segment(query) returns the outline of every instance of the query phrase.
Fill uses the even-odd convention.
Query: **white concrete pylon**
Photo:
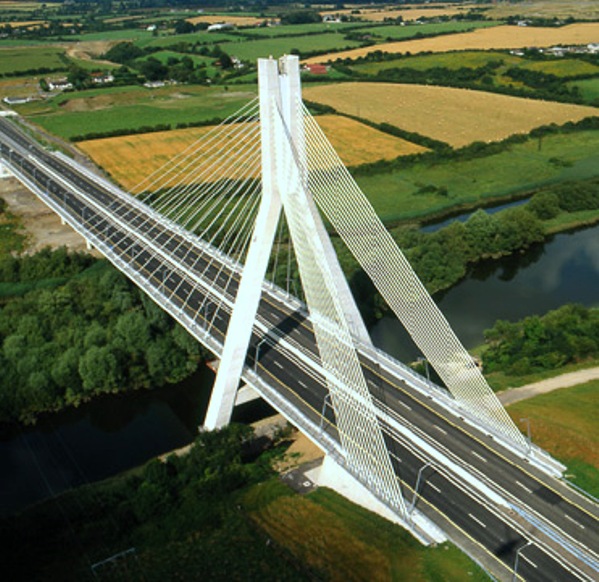
[[[258,59],[258,68],[262,154],[262,199],[227,332],[221,359],[204,424],[205,428],[212,429],[224,426],[230,421],[258,307],[265,275],[277,227],[281,214],[281,196],[278,188],[286,181],[276,174],[282,167],[276,163],[280,154],[277,150],[277,141],[288,140],[296,155],[301,159],[305,159],[303,132],[303,119],[300,113],[301,93],[298,56],[287,56],[278,61],[271,59]],[[353,336],[364,344],[370,344],[370,338],[314,202],[310,198],[307,205],[317,227],[317,236],[335,281],[345,316]],[[280,129],[275,130],[274,118],[281,115],[285,122],[284,136]]]

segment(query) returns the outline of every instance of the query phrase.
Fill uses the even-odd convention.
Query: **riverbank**
[[[556,390],[586,383],[595,380],[599,380],[599,367],[591,368],[557,375],[557,376],[515,388],[505,390],[497,393],[498,399],[505,406],[543,394]]]

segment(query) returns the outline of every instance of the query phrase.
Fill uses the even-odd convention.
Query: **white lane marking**
[[[564,514],[565,518],[567,519],[582,529],[585,529],[585,526],[581,524],[569,515],[568,514]]]
[[[278,368],[283,369],[283,367],[278,361],[274,360],[273,361],[273,362]]]
[[[520,487],[530,494],[534,493],[533,492],[531,489],[524,485],[520,482],[516,480],[515,483]]]
[[[447,431],[446,431],[442,428],[435,424],[432,425],[432,426],[439,431],[444,434],[447,435]]]
[[[299,380],[298,379],[298,383],[305,388],[307,388],[307,386],[303,381]]]
[[[480,525],[485,528],[486,528],[486,525],[481,521],[473,515],[470,513],[468,513],[468,516],[475,521]]]
[[[398,404],[399,404],[405,408],[409,410],[413,410],[412,409],[410,406],[399,400],[398,399]]]
[[[538,566],[529,558],[522,553],[520,557],[529,563],[535,568],[538,569]]]
[[[487,463],[487,459],[474,451],[471,451],[474,456],[475,456],[484,462]]]
[[[428,486],[429,486],[435,490],[439,493],[441,493],[441,490],[435,485],[430,481],[427,482]]]

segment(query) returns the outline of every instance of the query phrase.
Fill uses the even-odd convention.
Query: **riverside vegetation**
[[[256,456],[249,447],[252,437],[250,427],[232,425],[222,430],[200,434],[186,456],[169,456],[164,462],[155,460],[129,474],[74,490],[0,522],[0,543],[9,559],[3,562],[3,575],[11,580],[120,580],[139,581],[187,580],[236,581],[259,580],[380,580],[399,579],[411,582],[441,580],[458,582],[468,575],[473,580],[487,580],[486,574],[454,546],[447,543],[425,549],[403,529],[347,501],[328,489],[319,489],[306,496],[297,495],[276,477],[271,464],[285,451],[284,441]],[[130,548],[130,552],[91,569],[93,565]]]
[[[17,257],[6,255],[0,257],[0,294],[2,305],[0,312],[0,367],[3,371],[0,387],[0,423],[20,422],[33,423],[40,414],[79,404],[101,394],[153,387],[179,382],[194,372],[202,356],[201,347],[188,333],[106,261],[98,261],[85,254],[46,249],[34,255]]]

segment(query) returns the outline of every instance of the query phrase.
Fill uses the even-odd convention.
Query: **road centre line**
[[[479,519],[470,513],[468,513],[468,516],[473,520],[479,524],[481,526],[486,529],[486,524],[484,523]]]
[[[536,569],[538,569],[538,567],[536,563],[522,553],[521,556],[522,559],[526,561],[532,566]]]
[[[515,481],[516,485],[517,485],[526,491],[527,493],[532,494],[533,492],[532,490],[520,482],[520,481],[517,480]]]
[[[480,460],[486,463],[489,461],[484,457],[473,450],[471,450],[472,455],[473,455],[479,459]]]

